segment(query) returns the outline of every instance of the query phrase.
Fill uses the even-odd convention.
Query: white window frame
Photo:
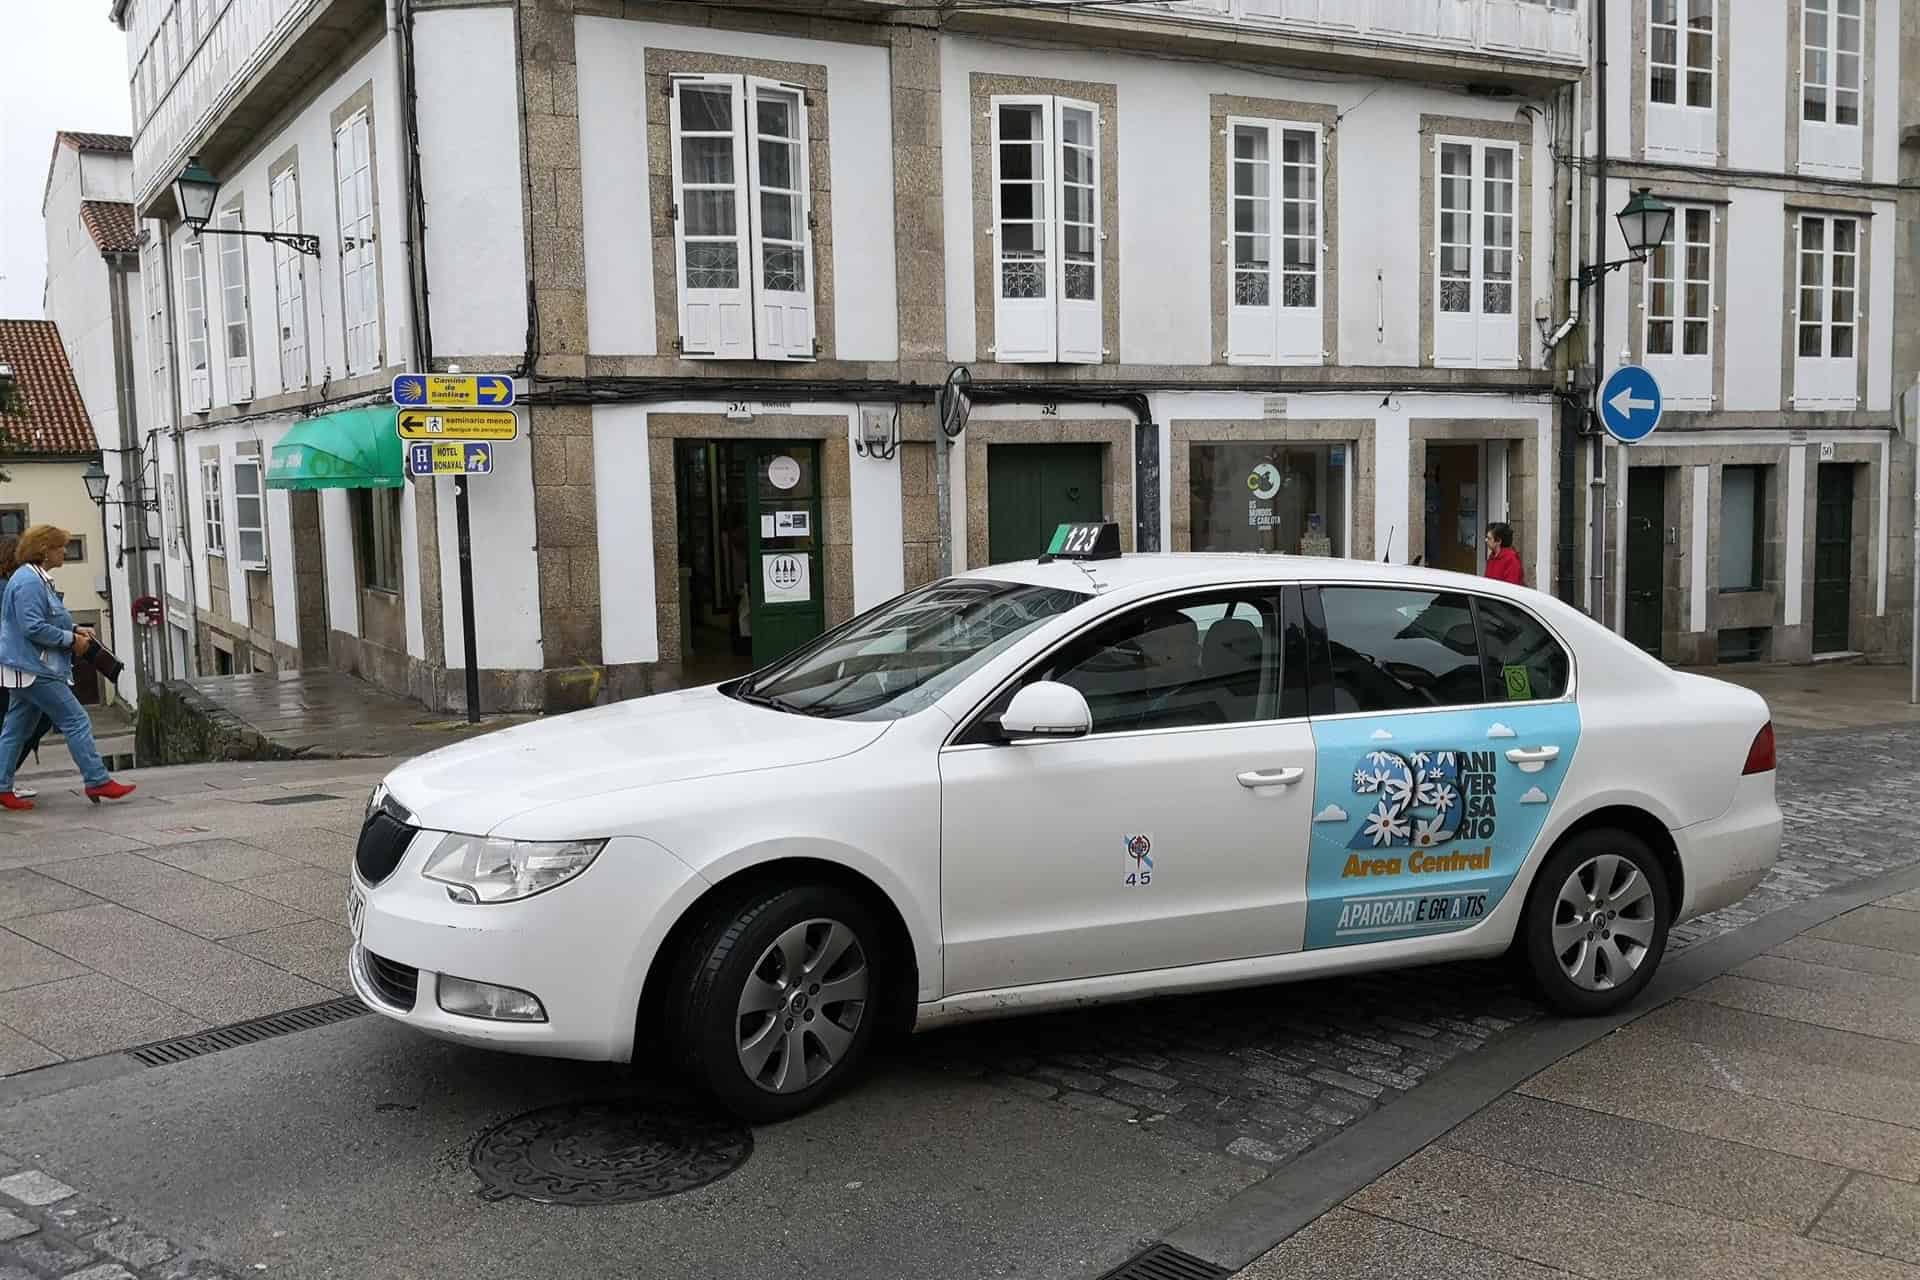
[[[1104,328],[1104,185],[1108,178],[1102,166],[1102,114],[1098,103],[1055,95],[994,95],[989,101],[990,194],[991,286],[994,292],[994,358],[1000,362],[1100,363],[1107,353]],[[1003,147],[1002,126],[1004,108],[1034,108],[1040,127],[1036,144],[1041,160],[1038,176],[1028,181],[1037,189],[1033,223],[1044,233],[1036,236],[1042,255],[1039,295],[1007,296],[1008,267],[1030,259],[1008,259],[1003,251],[1009,221],[1003,217]],[[1076,258],[1076,265],[1090,272],[1090,296],[1070,297],[1066,257],[1069,224],[1090,237],[1091,259]],[[1090,182],[1070,184],[1088,192],[1088,220],[1066,220],[1067,150],[1084,154]],[[1084,144],[1066,140],[1068,116],[1084,116],[1088,127]],[[1085,289],[1078,276],[1072,286],[1075,293]]]
[[[1857,408],[1862,277],[1860,271],[1861,250],[1867,229],[1866,220],[1857,215],[1798,212],[1794,215],[1794,303],[1793,308],[1794,408],[1847,409]],[[1840,228],[1850,228],[1852,249],[1842,252],[1838,246]],[[1819,354],[1805,355],[1804,342],[1813,336]],[[1844,270],[1850,282],[1844,289],[1837,283]],[[1846,348],[1845,354],[1835,354],[1841,334]]]
[[[187,409],[196,412],[204,412],[211,407],[210,362],[210,339],[205,276],[205,243],[199,236],[189,234],[181,245],[182,307],[186,354],[183,371]]]
[[[1227,166],[1225,255],[1228,293],[1227,363],[1242,365],[1322,365],[1327,359],[1322,321],[1326,285],[1325,136],[1319,124],[1287,120],[1229,116],[1221,140]],[[1287,160],[1288,135],[1307,135],[1311,157],[1312,195],[1305,199],[1286,195],[1287,170],[1296,167]],[[1311,209],[1312,231],[1300,235],[1286,232],[1286,207],[1291,203]],[[1304,241],[1313,247],[1311,272],[1288,267],[1288,241]],[[1265,134],[1267,156],[1246,158],[1238,155],[1238,142],[1243,131]],[[1257,181],[1249,194],[1239,190],[1243,168],[1254,174],[1265,165],[1265,195],[1260,194]],[[1294,285],[1303,279],[1312,282],[1312,302],[1299,302]],[[1249,204],[1248,230],[1242,228],[1241,203]],[[1262,238],[1267,242],[1264,268],[1258,255]]]
[[[1433,139],[1434,206],[1433,251],[1429,269],[1433,283],[1433,363],[1439,367],[1518,368],[1520,360],[1517,308],[1525,285],[1525,253],[1519,235],[1523,212],[1520,206],[1521,167],[1525,159],[1524,147],[1512,142],[1443,135]],[[1469,267],[1466,276],[1442,277],[1449,242],[1442,239],[1448,195],[1445,163],[1449,148],[1469,149],[1468,204],[1455,212],[1466,216],[1468,239],[1457,246],[1466,250]],[[1487,217],[1506,217],[1509,243],[1504,247],[1488,243]],[[1505,180],[1488,176],[1488,155],[1502,152],[1510,157],[1510,170]],[[1488,197],[1496,181],[1507,186],[1508,207],[1504,214],[1490,213]],[[1449,308],[1448,283],[1466,285],[1466,308]],[[1496,253],[1509,253],[1505,281],[1489,273]],[[1506,285],[1505,309],[1493,309],[1497,288]]]
[[[1863,145],[1867,87],[1865,35],[1868,6],[1875,0],[1803,0],[1801,28],[1798,34],[1800,94],[1796,113],[1800,130],[1800,170],[1815,174],[1856,178],[1863,176]],[[1843,54],[1840,35],[1843,24],[1851,30],[1855,51]],[[1846,99],[1850,99],[1853,119],[1842,124],[1837,118]],[[1852,77],[1841,75],[1839,60],[1849,56],[1854,64]],[[1810,114],[1810,96],[1819,93],[1819,115]],[[1853,14],[1841,15],[1844,6],[1853,6]]]
[[[288,391],[303,389],[310,384],[304,275],[304,256],[284,243],[273,244],[276,324],[282,389]],[[277,234],[290,235],[301,231],[297,171],[291,164],[271,177],[269,187],[270,225]]]
[[[258,455],[242,455],[235,458],[233,465],[235,508],[234,544],[242,569],[263,571],[268,568],[268,554],[265,473]]]
[[[176,479],[173,473],[167,472],[162,477],[163,530],[166,542],[167,555],[177,558],[179,554],[181,527]]]
[[[817,332],[810,155],[810,104],[805,86],[765,78],[732,74],[688,74],[669,78],[669,116],[680,354],[686,358],[806,361],[816,358]],[[693,129],[683,115],[683,92],[724,95],[728,106],[727,129]],[[725,270],[698,262],[704,246],[730,246],[733,262],[732,284],[691,281],[689,255],[699,271]],[[725,181],[693,174],[685,162],[693,144],[717,144],[716,153],[732,157]],[[761,132],[761,108],[778,101],[789,104],[791,127],[786,136]],[[732,230],[691,231],[696,204],[716,214],[732,209]],[[790,214],[789,238],[774,237],[766,215],[770,201],[787,202]],[[790,277],[777,277],[772,265],[780,255],[795,255],[800,274],[797,288],[785,287]],[[779,185],[767,161],[776,147],[786,149],[789,185]]]
[[[381,360],[381,298],[375,240],[377,219],[372,167],[371,111],[363,106],[351,114],[334,132],[334,158],[341,268],[340,277],[345,353],[348,375],[362,375],[378,370]]]
[[[171,350],[168,321],[165,262],[166,246],[158,236],[142,250],[142,280],[145,293],[147,350],[149,355],[149,393],[153,400],[150,419],[156,426],[168,426],[172,424],[174,391],[172,383]]]
[[[215,248],[219,264],[222,319],[222,347],[227,401],[232,404],[252,401],[254,393],[250,296],[247,266],[247,238],[236,235],[217,236]],[[244,228],[244,204],[237,200],[219,213],[216,224],[219,228],[238,231]]]
[[[1672,408],[1710,409],[1717,399],[1713,376],[1719,321],[1716,272],[1718,243],[1722,232],[1720,211],[1711,205],[1677,204],[1667,240],[1653,249],[1642,268],[1642,317],[1640,337],[1643,363],[1660,378],[1666,403]],[[1691,248],[1705,248],[1706,275],[1692,273],[1689,264]],[[1666,304],[1657,305],[1657,285],[1667,285]],[[1704,305],[1695,305],[1694,285],[1704,289]],[[1693,232],[1704,225],[1706,240],[1696,238]],[[1690,344],[1689,337],[1699,334],[1699,343]],[[1689,345],[1700,345],[1700,351],[1688,352]]]
[[[201,494],[203,527],[206,554],[224,557],[226,553],[224,507],[220,463],[216,460],[201,463]]]
[[[1648,12],[1645,145],[1648,156],[1715,160],[1718,155],[1719,29],[1718,0],[1664,0],[1672,6],[1672,22],[1660,22],[1659,0],[1650,0]],[[1674,101],[1662,101],[1657,95],[1658,77],[1663,72],[1673,75]],[[1673,43],[1673,61],[1660,60],[1659,47],[1662,34],[1671,32]],[[1694,35],[1704,35],[1706,44],[1704,65],[1695,56]],[[1695,76],[1705,76],[1704,102],[1696,102],[1693,89]],[[1706,19],[1704,29],[1694,24],[1701,15]],[[1694,6],[1704,6],[1703,14],[1695,15]]]

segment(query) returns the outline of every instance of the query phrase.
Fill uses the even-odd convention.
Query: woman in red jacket
[[[1512,546],[1513,538],[1511,526],[1503,521],[1490,524],[1485,535],[1488,553],[1485,573],[1489,578],[1517,585],[1525,585],[1522,561]]]

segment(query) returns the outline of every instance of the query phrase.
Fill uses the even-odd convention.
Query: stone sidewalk
[[[392,761],[337,761],[190,766],[125,773],[141,789],[127,800],[95,806],[84,800],[76,774],[50,763],[37,778],[40,795],[34,812],[0,814],[0,1076],[137,1045],[332,999],[347,991],[344,882],[367,795]]]
[[[468,725],[462,713],[436,712],[344,673],[325,671],[202,677],[175,684],[191,692],[195,704],[213,715],[235,721],[271,743],[280,753],[311,758],[411,757],[474,735],[528,719],[526,715],[485,715],[478,725]]]
[[[1237,1275],[1249,1280],[1353,1280],[1443,1274],[1501,1280],[1546,1280],[1550,1277],[1767,1277],[1920,1279],[1920,890],[1910,889],[1847,912],[1781,943],[1541,1072],[1275,1247]]]
[[[1844,729],[1893,724],[1920,724],[1920,707],[1910,703],[1910,668],[1905,664],[1832,663],[1818,666],[1739,664],[1687,669],[1696,673],[1728,681],[1756,691],[1769,701],[1777,729],[1784,733]]]

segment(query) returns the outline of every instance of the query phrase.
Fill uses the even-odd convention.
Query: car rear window
[[[1541,622],[1526,611],[1505,601],[1483,598],[1477,600],[1479,638],[1489,702],[1558,699],[1567,693],[1572,667],[1567,653]]]

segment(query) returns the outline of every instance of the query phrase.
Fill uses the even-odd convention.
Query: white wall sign
[[[810,600],[810,559],[807,555],[784,554],[764,554],[762,558],[763,580],[763,601],[768,604],[787,603],[802,603]]]
[[[783,491],[794,489],[799,482],[801,475],[801,468],[796,459],[789,455],[779,455],[768,461],[767,478],[774,487]]]
[[[1824,462],[1834,460],[1836,453],[1836,447],[1833,441],[1822,441],[1819,445],[1819,459]]]
[[[805,510],[798,511],[777,511],[774,516],[775,527],[774,537],[801,537],[808,536],[810,532],[810,512]]]

